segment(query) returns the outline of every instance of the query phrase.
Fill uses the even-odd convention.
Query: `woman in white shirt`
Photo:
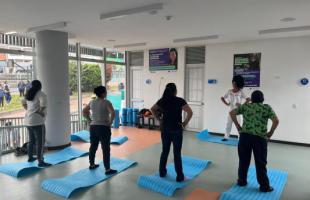
[[[31,82],[31,88],[27,92],[25,97],[22,101],[22,104],[26,111],[25,122],[29,133],[28,156],[28,162],[32,162],[38,159],[38,167],[46,167],[52,165],[44,162],[43,154],[45,139],[45,122],[47,103],[47,97],[45,93],[41,91],[42,87],[40,80],[35,80]],[[37,158],[33,157],[33,152],[34,144],[36,144],[36,148]]]
[[[229,90],[228,91],[221,99],[224,104],[230,107],[230,108],[229,112],[237,108],[242,104],[242,100],[245,100],[246,103],[250,101],[250,99],[246,96],[242,90],[244,86],[244,79],[242,76],[238,75],[233,77],[232,84],[233,88]],[[226,141],[229,139],[232,127],[233,122],[229,114],[228,114],[226,126],[225,135],[222,141]],[[240,122],[241,121],[240,117],[238,117],[238,121]],[[228,99],[228,103],[227,101]]]

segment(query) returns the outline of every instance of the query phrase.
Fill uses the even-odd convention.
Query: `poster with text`
[[[150,71],[167,70],[177,70],[178,65],[177,67],[178,57],[177,50],[174,48],[166,48],[162,49],[157,49],[149,50],[149,67]]]
[[[261,65],[260,67],[261,59],[261,53],[249,53],[245,54],[235,54],[234,57],[234,76],[237,75],[242,75],[245,80],[245,87],[260,87],[260,71]]]

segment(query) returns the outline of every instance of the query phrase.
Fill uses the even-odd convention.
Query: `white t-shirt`
[[[224,97],[227,101],[228,98],[230,105],[230,109],[232,110],[237,108],[237,104],[242,104],[242,99],[246,99],[247,98],[243,91],[241,90],[240,90],[237,92],[235,94],[231,88],[224,96]]]
[[[108,110],[108,106],[112,106],[111,102],[107,100],[98,98],[97,98],[93,100],[89,103],[89,104],[91,112],[91,119],[92,117],[91,125],[99,125],[110,126],[111,122],[110,114]]]
[[[25,118],[25,122],[26,126],[36,126],[43,125],[45,122],[46,111],[47,105],[47,97],[45,93],[41,91],[37,92],[37,93],[32,101],[29,101],[25,99],[22,100],[22,104],[26,104],[27,105],[27,109]],[[36,112],[40,111],[38,110],[43,107],[45,108],[44,112],[44,117]]]

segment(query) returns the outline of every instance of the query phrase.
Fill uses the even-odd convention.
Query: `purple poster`
[[[245,80],[245,87],[260,87],[260,67],[261,57],[261,53],[249,53],[247,54],[235,54],[234,57],[234,75],[242,75]]]
[[[174,48],[165,48],[163,49],[158,49],[150,50],[149,53],[149,67],[150,71],[165,70],[176,70],[177,68],[177,59],[178,61],[177,50]]]

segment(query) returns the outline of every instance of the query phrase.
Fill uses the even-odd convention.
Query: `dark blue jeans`
[[[103,125],[91,125],[90,128],[90,143],[91,143],[89,151],[89,159],[90,165],[96,164],[95,163],[95,155],[100,141],[102,150],[103,155],[104,165],[105,169],[108,170],[110,169],[110,150],[111,132],[111,128]]]
[[[181,130],[176,130],[162,129],[161,133],[162,145],[162,151],[160,159],[160,164],[159,169],[161,173],[166,172],[166,170],[167,160],[169,155],[171,143],[173,144],[174,162],[175,166],[175,170],[177,174],[177,176],[184,176],[182,166],[182,160],[181,155],[183,136],[183,131]]]

